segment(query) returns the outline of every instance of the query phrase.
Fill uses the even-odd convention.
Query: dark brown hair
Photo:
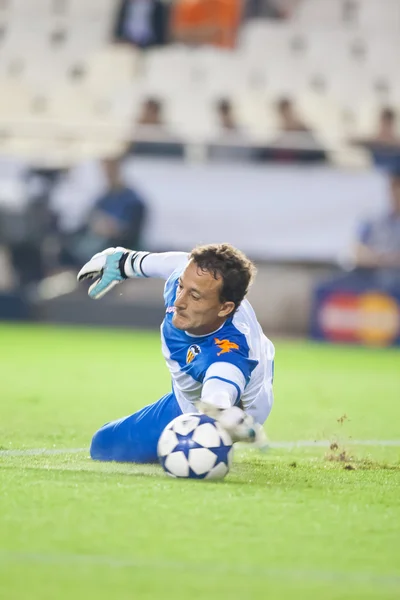
[[[244,253],[229,244],[226,243],[222,244],[212,244],[200,246],[193,249],[189,258],[203,271],[209,271],[217,280],[220,276],[223,280],[220,295],[221,301],[229,301],[234,302],[236,310],[246,295],[256,273],[256,269],[253,263],[246,257]]]

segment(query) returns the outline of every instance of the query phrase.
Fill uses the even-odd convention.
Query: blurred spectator
[[[19,285],[25,287],[40,281],[55,264],[57,253],[55,244],[58,233],[58,225],[56,216],[49,205],[49,193],[56,174],[50,171],[40,171],[30,170],[25,175],[25,201],[23,206],[2,206],[0,210],[0,239],[8,257]]]
[[[244,19],[264,18],[271,19],[289,19],[293,14],[300,0],[244,0]]]
[[[397,119],[395,111],[389,107],[385,107],[380,111],[376,131],[371,136],[364,138],[358,138],[351,140],[355,143],[366,145],[376,145],[400,147],[400,138],[397,131]]]
[[[141,240],[146,213],[146,202],[135,189],[124,184],[121,175],[121,159],[106,159],[102,164],[107,183],[107,189],[97,200],[89,215],[87,222],[82,228],[70,235],[65,236],[61,254],[61,261],[64,265],[73,266],[80,266],[94,254],[110,246],[123,246],[136,249],[141,248]]]
[[[397,128],[396,121],[396,114],[394,110],[390,108],[383,108],[380,114],[378,126],[376,134],[373,136],[372,140],[380,143],[387,144],[394,144],[400,147],[400,139],[397,133],[396,128]]]
[[[222,133],[229,132],[238,132],[238,126],[234,114],[232,105],[229,99],[224,98],[219,101],[218,102],[216,107],[219,124],[220,129]]]
[[[167,44],[169,16],[169,3],[159,0],[122,0],[117,17],[115,31],[115,39],[119,41],[130,43],[141,48],[151,47],[151,46]]]
[[[390,185],[391,209],[381,216],[362,224],[354,251],[355,267],[373,269],[372,273],[383,285],[395,285],[400,288],[400,170],[391,174]]]
[[[389,107],[381,109],[378,121],[376,132],[367,138],[351,140],[353,143],[364,146],[370,151],[374,164],[378,167],[389,171],[400,170],[400,137],[397,131],[397,120],[395,111]]]
[[[322,162],[326,161],[326,153],[324,149],[315,137],[311,130],[298,116],[294,108],[292,101],[288,98],[281,98],[276,105],[278,115],[280,132],[278,136],[271,144],[271,146],[266,148],[259,153],[261,160],[270,160],[278,162],[295,163],[301,163]]]
[[[217,136],[215,142],[210,145],[208,155],[211,160],[222,160],[245,161],[251,160],[253,152],[250,142],[248,138],[239,126],[236,119],[231,101],[227,98],[221,98],[216,105],[217,129]]]
[[[159,99],[152,97],[148,97],[144,102],[137,120],[134,133],[134,140],[130,152],[137,155],[175,157],[184,158],[184,145],[166,126],[163,115],[163,105]]]
[[[150,97],[144,101],[137,122],[138,125],[162,127],[164,125],[162,113],[162,105],[160,101],[154,97]]]
[[[305,125],[297,115],[292,102],[289,98],[281,98],[277,103],[277,109],[278,115],[280,122],[280,128],[282,131],[293,132],[310,132],[309,128]]]
[[[241,15],[241,0],[176,0],[172,8],[171,29],[171,35],[174,40],[193,46],[208,44],[221,47],[234,48],[236,41],[236,37]]]

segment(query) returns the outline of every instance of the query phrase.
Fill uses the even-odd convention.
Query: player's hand
[[[98,299],[102,297],[114,287],[123,281],[127,278],[124,268],[125,263],[129,256],[131,251],[121,247],[109,248],[101,252],[96,254],[82,267],[77,276],[78,282],[88,279],[94,279],[96,280],[90,287],[88,291],[89,296],[93,299]]]
[[[210,404],[203,402],[199,402],[198,407],[200,411],[210,415],[218,421],[222,428],[228,432],[234,442],[245,442],[250,443],[260,449],[265,449],[268,445],[267,439],[263,428],[260,424],[256,423],[252,417],[236,406],[224,409],[219,408]]]

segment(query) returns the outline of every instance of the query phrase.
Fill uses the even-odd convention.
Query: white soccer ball
[[[188,413],[175,418],[164,430],[159,439],[158,446],[158,456],[161,464],[167,474],[173,477],[199,479],[222,479],[229,471],[233,457],[233,443],[231,437],[219,424],[215,419],[206,415],[197,413]]]

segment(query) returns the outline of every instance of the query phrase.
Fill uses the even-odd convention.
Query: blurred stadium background
[[[399,295],[399,208],[390,214],[390,198],[399,194],[390,190],[390,181],[400,173],[400,132],[396,114],[400,107],[400,83],[396,60],[400,53],[400,2],[396,0],[175,0],[1,0],[0,7],[0,318],[157,327],[162,313],[160,282],[132,283],[103,303],[88,307],[83,290],[75,290],[74,273],[96,250],[116,244],[151,250],[189,249],[197,243],[229,240],[258,262],[259,278],[250,296],[262,323],[269,332],[382,345],[400,342]],[[109,309],[118,302],[120,311]]]
[[[351,600],[398,600],[399,596],[399,351],[400,337],[400,79],[400,0],[0,0],[0,340],[1,344],[0,461],[0,596],[15,600],[170,598],[247,598]],[[222,485],[170,480],[157,465],[107,464],[90,460],[87,449],[94,431],[105,422],[130,413],[159,398],[170,388],[169,375],[160,355],[158,328],[163,316],[162,280],[127,281],[98,302],[88,300],[86,286],[76,287],[76,272],[93,253],[115,244],[148,251],[190,250],[195,244],[226,241],[238,246],[257,262],[258,277],[249,295],[265,332],[276,344],[275,406],[266,426],[272,448],[266,454],[238,448],[232,470]]]

